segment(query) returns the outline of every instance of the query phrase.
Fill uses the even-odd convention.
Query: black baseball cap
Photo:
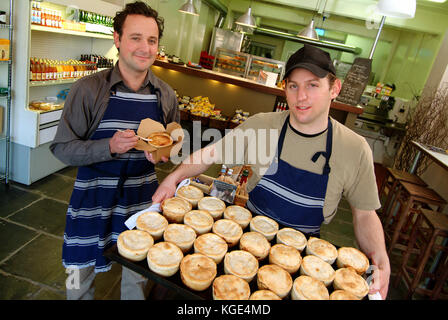
[[[286,64],[284,79],[290,74],[290,72],[297,68],[303,68],[308,70],[320,78],[324,78],[328,73],[336,74],[335,68],[331,60],[329,53],[314,46],[305,44],[302,48],[295,52],[288,60]]]

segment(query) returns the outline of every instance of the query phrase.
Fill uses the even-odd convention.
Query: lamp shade
[[[401,18],[405,19],[414,18],[416,9],[416,0],[379,0],[377,7],[378,13],[384,16],[390,17]]]
[[[256,27],[256,23],[254,18],[251,14],[251,7],[249,7],[245,14],[244,14],[238,18],[235,22],[237,24],[245,26],[254,28]]]
[[[314,19],[312,19],[309,25],[301,31],[299,32],[297,36],[311,39],[318,40],[319,40],[319,37],[314,27]]]
[[[182,7],[178,9],[178,11],[184,13],[198,16],[199,15],[197,12],[196,8],[194,7],[193,0],[188,0]]]

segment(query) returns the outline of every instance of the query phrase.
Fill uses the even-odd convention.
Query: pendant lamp
[[[381,22],[368,59],[372,59],[377,44],[385,21],[386,17],[390,17],[406,19],[410,19],[414,18],[416,9],[416,0],[379,0],[377,7],[377,12],[382,15]]]
[[[379,0],[377,7],[378,13],[384,16],[405,19],[414,18],[415,13],[416,9],[416,0]]]
[[[308,26],[302,30],[297,34],[297,36],[311,39],[318,40],[319,40],[319,37],[314,27],[314,18],[313,18]]]
[[[178,11],[184,13],[193,15],[197,16],[200,14],[198,14],[196,9],[193,3],[193,0],[188,0],[182,7],[178,9]]]
[[[244,14],[238,18],[235,22],[237,24],[248,27],[255,28],[257,27],[256,24],[254,17],[251,14],[251,8],[249,5],[249,7],[245,14]]]

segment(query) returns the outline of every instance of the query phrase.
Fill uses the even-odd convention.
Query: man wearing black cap
[[[330,222],[336,213],[339,202],[344,195],[352,208],[354,231],[359,247],[378,268],[373,276],[374,284],[371,288],[371,293],[379,291],[384,299],[387,294],[390,272],[389,260],[386,252],[382,226],[375,212],[380,206],[374,171],[372,152],[365,139],[343,125],[329,117],[331,101],[338,96],[342,83],[335,75],[335,69],[328,53],[316,47],[306,45],[290,57],[286,64],[284,88],[289,110],[282,112],[258,113],[230,132],[221,140],[194,153],[163,181],[153,197],[153,202],[160,202],[164,199],[173,196],[177,184],[184,179],[197,175],[207,170],[213,162],[225,164],[229,167],[239,164],[250,164],[253,172],[247,183],[249,198],[246,206],[253,213],[267,216],[279,222],[282,226],[294,228],[309,236],[319,237],[321,224]]]

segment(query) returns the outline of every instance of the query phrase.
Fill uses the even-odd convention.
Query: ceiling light
[[[199,15],[197,12],[196,8],[194,7],[193,0],[188,0],[182,7],[178,9],[178,11],[184,13],[198,16]]]
[[[311,39],[318,40],[319,40],[319,37],[314,27],[314,18],[313,18],[308,26],[299,32],[297,36]]]
[[[251,14],[251,8],[249,5],[249,7],[245,14],[244,14],[238,18],[235,22],[235,23],[240,25],[249,27],[254,28],[256,27],[256,23],[254,18]]]
[[[377,7],[378,13],[384,16],[388,17],[401,18],[405,19],[414,18],[415,13],[416,9],[416,0],[379,0]]]

